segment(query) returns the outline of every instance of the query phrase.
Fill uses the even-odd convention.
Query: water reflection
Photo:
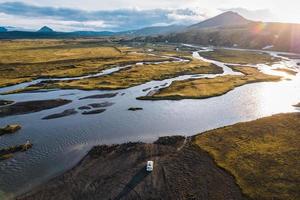
[[[281,83],[261,84],[259,85],[260,89],[256,91],[255,95],[258,101],[257,102],[256,112],[258,112],[262,114],[266,113],[275,114],[275,113],[288,112],[293,111],[295,108],[291,105],[295,105],[299,100],[300,85],[299,76],[297,77],[299,78],[294,78],[293,81],[282,81]]]

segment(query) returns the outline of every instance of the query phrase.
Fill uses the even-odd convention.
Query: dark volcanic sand
[[[60,200],[83,199],[87,200],[92,199],[106,200],[111,199],[121,200],[142,199],[162,199],[166,200],[187,199],[212,200],[242,200],[247,199],[242,194],[239,188],[235,183],[233,177],[217,166],[208,154],[194,145],[190,141],[184,142],[181,136],[174,140],[160,141],[156,144],[130,143],[119,145],[105,146],[107,145],[94,147],[84,159],[74,168],[68,172],[54,179],[23,196],[18,198],[24,200],[38,200],[51,199]],[[154,168],[153,172],[146,172],[145,165],[148,160],[154,160]]]
[[[53,99],[51,100],[42,100],[32,101],[20,102],[10,105],[2,107],[0,107],[0,117],[4,117],[14,115],[18,115],[31,113],[40,111],[53,108],[67,104],[73,101],[69,100],[61,99]]]
[[[127,110],[132,111],[136,111],[143,110],[143,108],[137,107],[132,107]]]
[[[41,119],[45,120],[59,118],[60,118],[76,114],[79,113],[74,109],[66,109],[68,110],[64,110],[63,112],[50,115],[47,116]]]
[[[77,108],[80,110],[90,110],[92,108],[88,106],[82,106]]]
[[[94,103],[87,105],[90,106],[93,108],[94,108],[109,107],[115,104],[112,102],[104,102],[100,103]]]
[[[146,88],[141,91],[145,92],[149,90],[151,90],[151,88]]]
[[[4,100],[0,100],[0,106],[3,106],[8,105],[14,103],[14,101]]]
[[[98,114],[103,112],[107,109],[95,109],[97,110],[86,111],[82,112],[82,115],[85,115]]]
[[[114,97],[119,93],[107,93],[105,94],[101,94],[88,96],[81,98],[78,100],[91,99],[97,99],[106,98],[110,98]]]

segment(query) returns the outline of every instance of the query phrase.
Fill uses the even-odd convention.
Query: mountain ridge
[[[233,12],[228,15],[228,12],[227,12],[191,26],[178,33],[172,33],[164,36],[154,37],[156,36],[148,37],[141,37],[135,40],[147,42],[164,42],[166,41],[176,43],[185,43],[209,46],[232,47],[236,47],[248,49],[263,49],[267,47],[270,50],[282,51],[300,53],[300,24],[286,23],[252,21],[244,18],[238,14]],[[226,20],[215,20],[225,16]],[[237,20],[233,24],[233,20]]]
[[[11,31],[3,32],[0,35],[0,39],[11,39],[44,38],[56,38],[63,37],[61,38],[78,37],[91,37],[114,36],[120,36],[135,37],[142,36],[157,35],[161,35],[171,33],[175,33],[179,31],[184,29],[186,26],[180,25],[171,25],[167,26],[159,26],[145,27],[140,29],[124,31],[117,32],[107,31],[85,31],[63,32],[58,32],[46,26],[44,26],[37,31],[19,31],[15,30]]]
[[[56,32],[54,30],[47,26],[44,26],[40,28],[37,32],[44,33],[51,33]]]
[[[221,14],[203,21],[196,24],[194,24],[188,27],[188,29],[193,29],[208,28],[217,27],[230,26],[243,25],[253,22],[243,17],[242,16],[235,12],[229,11],[226,12]]]

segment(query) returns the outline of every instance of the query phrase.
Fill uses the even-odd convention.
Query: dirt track
[[[189,140],[185,141],[183,137],[168,137],[159,140],[153,144],[135,143],[130,143],[119,145],[94,147],[84,159],[73,169],[61,176],[54,179],[24,196],[18,199],[38,200],[47,199],[63,200],[74,199],[95,199],[99,200],[113,199],[117,200],[124,199],[170,199],[174,200],[179,199],[228,200],[246,199],[241,193],[233,178],[223,170],[217,167],[208,154],[197,147]],[[147,160],[154,160],[154,171],[150,173],[146,172],[145,167]]]

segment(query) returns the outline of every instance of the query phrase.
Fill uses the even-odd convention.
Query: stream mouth
[[[211,78],[228,74],[235,75],[241,74],[233,71],[227,65],[229,64],[203,58],[195,51],[192,56],[217,65],[223,68],[224,73],[215,75],[211,74],[186,75],[159,81],[151,81],[141,85],[122,90],[106,91],[95,90],[91,91],[86,91],[75,89],[69,90],[52,90],[44,92],[32,92],[4,95],[0,95],[1,99],[11,100],[16,102],[25,101],[56,99],[64,99],[72,101],[71,103],[55,108],[38,112],[0,118],[0,127],[9,124],[21,124],[22,128],[17,134],[0,137],[0,148],[18,144],[29,140],[35,145],[32,149],[21,154],[17,154],[11,159],[0,162],[0,193],[14,196],[27,191],[41,183],[60,174],[74,166],[87,152],[93,145],[120,143],[135,141],[152,142],[160,136],[175,135],[181,135],[190,136],[208,130],[244,121],[248,121],[275,114],[299,111],[293,105],[300,102],[300,75],[290,76],[281,72],[274,72],[274,68],[292,68],[300,72],[297,59],[286,59],[271,66],[265,65],[256,65],[261,71],[271,73],[280,74],[290,80],[283,80],[279,82],[255,83],[239,87],[224,95],[200,100],[187,99],[178,101],[138,101],[137,97],[144,96],[151,92],[168,86],[174,81],[195,78]],[[1,93],[21,88],[44,81],[55,80],[67,80],[94,77],[113,73],[131,66],[127,66],[112,68],[93,75],[72,78],[52,79],[40,79],[0,89]],[[92,110],[80,110],[90,105],[111,105],[104,108],[93,108],[106,111],[92,114],[81,114]],[[71,110],[77,112],[60,118],[53,117],[62,112]],[[127,110],[133,107],[143,109],[133,112]],[[88,96],[100,96],[104,98],[84,98]],[[52,116],[52,120],[42,120],[48,116]],[[111,97],[107,97],[106,93],[115,93]],[[185,62],[185,60],[175,60],[175,62]],[[199,48],[200,52],[208,49]]]

